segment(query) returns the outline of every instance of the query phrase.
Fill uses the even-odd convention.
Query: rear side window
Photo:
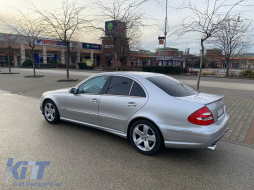
[[[106,94],[118,95],[122,95],[129,96],[130,89],[132,84],[133,80],[132,80],[128,78],[116,76],[113,76],[111,80],[108,88]]]
[[[187,96],[194,95],[198,94],[198,91],[188,85],[170,77],[164,76],[157,76],[155,77],[151,77],[147,78],[147,79],[165,92],[171,96],[176,97],[182,97]]]
[[[136,82],[134,82],[134,83],[131,90],[131,95],[130,93],[131,96],[146,97],[146,95],[142,87]]]

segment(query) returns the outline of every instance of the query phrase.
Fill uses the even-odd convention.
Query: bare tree
[[[205,4],[206,4],[204,10],[200,10],[197,6],[191,3],[191,0],[189,0],[187,4],[175,9],[186,9],[191,11],[193,15],[184,18],[182,22],[175,28],[172,34],[176,34],[179,38],[185,34],[190,33],[198,33],[201,38],[200,41],[201,49],[200,54],[201,52],[200,66],[197,83],[197,90],[199,90],[200,78],[202,69],[202,65],[204,57],[204,44],[207,40],[215,35],[220,28],[221,25],[228,17],[233,8],[241,4],[245,0],[239,0],[233,4],[227,0],[206,0]]]
[[[70,48],[70,54],[71,62],[77,62],[78,58],[77,56],[78,50],[79,52],[82,48],[80,42],[74,41],[72,41],[72,44]]]
[[[54,11],[49,11],[45,10],[43,11],[38,8],[31,2],[30,3],[30,4],[36,13],[40,15],[43,22],[42,26],[43,26],[47,35],[53,38],[58,39],[63,42],[67,49],[67,62],[66,66],[67,74],[67,79],[69,79],[69,67],[71,47],[71,43],[73,36],[79,32],[80,32],[88,26],[90,26],[90,20],[84,20],[85,16],[83,15],[82,14],[86,8],[85,6],[78,6],[75,1],[63,0],[62,2],[62,6],[60,9],[52,10]]]
[[[246,18],[241,18],[239,14],[234,16],[228,16],[223,23],[221,23],[219,27],[221,29],[216,32],[216,33],[212,41],[212,43],[223,51],[226,62],[226,65],[227,69],[226,74],[227,78],[229,75],[229,68],[230,58],[234,59],[235,58],[240,54],[240,52],[247,50],[252,42],[253,42],[253,35],[251,35],[252,32],[251,27],[252,21]]]
[[[94,3],[99,12],[96,16],[96,21],[98,22],[93,22],[93,28],[98,29],[105,33],[105,28],[100,26],[106,21],[114,21],[114,29],[107,33],[105,39],[112,40],[113,44],[111,51],[115,61],[116,70],[118,69],[117,60],[120,60],[122,67],[124,63],[129,57],[129,48],[134,49],[138,44],[138,38],[142,32],[142,28],[149,25],[146,23],[149,19],[143,12],[140,7],[149,0],[113,0],[109,3],[98,1]],[[109,25],[105,27],[112,27]]]
[[[244,65],[244,69],[248,70],[247,69],[247,64],[248,62],[246,56],[247,56],[249,55],[244,55],[242,51],[240,51],[237,56],[238,59],[239,57],[240,68],[243,68],[243,64]]]
[[[34,58],[33,53],[34,55],[34,49],[36,45],[36,38],[40,35],[42,31],[41,24],[39,19],[35,19],[31,18],[30,13],[28,13],[26,14],[19,10],[19,9],[16,8],[14,9],[20,13],[20,16],[18,17],[13,16],[10,18],[6,18],[0,17],[0,21],[6,25],[10,30],[19,35],[21,39],[20,40],[25,42],[30,48],[30,55],[33,65],[33,73],[35,77],[35,67]]]
[[[0,34],[0,47],[3,46],[3,47],[7,47],[8,49],[8,59],[7,63],[9,68],[9,73],[11,73],[10,57],[10,52],[13,46],[13,45],[17,44],[17,41],[19,41],[19,36],[11,34]]]

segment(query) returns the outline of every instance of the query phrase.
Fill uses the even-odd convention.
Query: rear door
[[[110,82],[106,91],[101,97],[99,107],[99,118],[101,126],[109,128],[120,131],[124,131],[126,123],[130,117],[142,107],[144,106],[148,99],[148,95],[142,86],[139,82],[127,77],[123,76],[113,76]]]

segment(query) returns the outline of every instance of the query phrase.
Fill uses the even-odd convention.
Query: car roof
[[[122,72],[120,71],[118,72],[108,72],[100,73],[100,75],[122,75],[136,77],[141,77],[145,78],[152,77],[160,75],[161,74],[156,73],[144,72],[126,71]]]

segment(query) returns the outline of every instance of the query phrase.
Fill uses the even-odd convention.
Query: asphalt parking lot
[[[45,187],[31,186],[31,184],[52,182],[53,186],[46,187],[53,189],[171,189],[253,189],[254,185],[254,153],[253,144],[246,144],[245,139],[253,119],[254,100],[253,91],[234,90],[224,88],[204,87],[200,89],[208,92],[221,93],[225,94],[227,103],[233,104],[227,108],[232,119],[229,133],[219,142],[215,151],[210,151],[206,149],[198,150],[162,149],[158,154],[150,157],[137,153],[128,141],[108,133],[87,127],[64,122],[54,125],[48,124],[39,111],[39,97],[43,91],[72,86],[75,83],[59,83],[53,82],[63,76],[53,72],[40,79],[28,79],[22,77],[28,73],[22,70],[20,74],[13,77],[0,75],[0,103],[1,107],[0,122],[0,151],[1,159],[0,168],[3,178],[1,182],[0,189],[40,189]],[[5,174],[8,158],[14,158],[14,164],[19,161],[49,161],[50,165],[46,166],[44,170],[43,179],[31,180],[32,166],[28,166],[25,179],[15,179],[11,176],[7,182]],[[76,78],[84,79],[89,73],[78,74],[77,71]],[[24,183],[23,187],[15,185]],[[17,171],[21,174],[21,166]]]

